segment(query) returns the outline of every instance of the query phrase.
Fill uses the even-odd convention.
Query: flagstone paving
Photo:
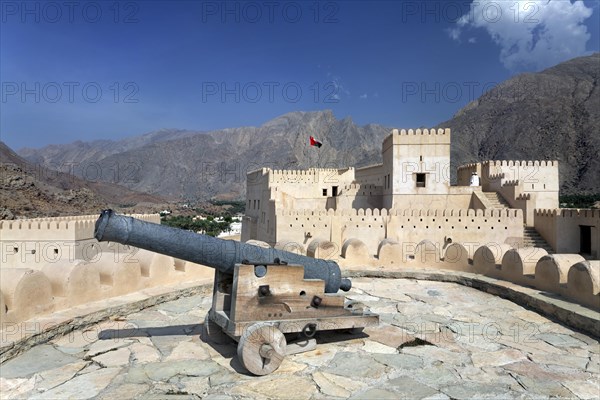
[[[362,302],[382,317],[380,326],[366,329],[360,334],[321,332],[317,335],[318,346],[316,350],[286,357],[278,370],[271,375],[260,377],[249,376],[237,360],[235,343],[220,345],[207,344],[200,340],[201,322],[210,305],[210,297],[193,296],[161,304],[129,315],[118,321],[107,321],[37,346],[0,366],[0,397],[44,399],[85,398],[112,399],[117,398],[294,399],[387,399],[410,398],[446,399],[487,398],[598,398],[600,394],[600,344],[596,339],[574,331],[511,302],[471,288],[450,283],[401,279],[356,278],[348,297]]]

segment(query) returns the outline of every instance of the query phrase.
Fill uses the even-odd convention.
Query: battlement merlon
[[[434,145],[445,144],[450,145],[451,135],[451,131],[449,127],[444,129],[440,128],[441,129],[393,129],[391,134],[384,139],[382,146],[383,150],[387,149],[391,144],[398,145]]]

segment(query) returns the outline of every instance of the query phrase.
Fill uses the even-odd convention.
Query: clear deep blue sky
[[[455,112],[495,84],[524,71],[538,71],[568,59],[600,50],[599,1],[530,1],[444,1],[183,1],[1,2],[0,74],[2,85],[0,139],[15,149],[82,140],[117,139],[164,128],[204,130],[243,126],[257,126],[286,112],[331,109],[339,119],[350,115],[357,124],[377,123],[392,127],[432,126],[451,118]]]

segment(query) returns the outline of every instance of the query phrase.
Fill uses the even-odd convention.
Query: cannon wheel
[[[230,343],[232,340],[228,335],[223,332],[221,327],[209,318],[210,312],[206,314],[202,328],[201,334],[201,338],[205,343],[225,344]]]
[[[276,370],[280,365],[286,353],[286,339],[282,332],[276,327],[267,323],[256,323],[248,327],[240,339],[237,350],[238,357],[243,366],[251,373],[257,375],[266,375]]]

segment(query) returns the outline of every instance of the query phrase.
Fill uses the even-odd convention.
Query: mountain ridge
[[[105,208],[116,208],[130,213],[129,205],[135,205],[137,212],[156,208],[161,204],[166,204],[166,200],[158,196],[135,192],[127,188],[100,181],[96,182],[87,181],[77,177],[72,174],[49,169],[41,165],[34,165],[18,155],[4,143],[0,141],[0,219],[12,219],[18,216],[36,217],[87,214],[94,214]]]
[[[576,58],[549,68],[540,72],[520,74],[503,82],[457,112],[453,118],[438,125],[452,130],[451,170],[454,174],[456,166],[469,162],[488,160],[558,160],[562,194],[591,193],[600,191],[600,160],[597,156],[600,152],[600,88],[598,84],[600,76],[600,52],[589,56]]]

